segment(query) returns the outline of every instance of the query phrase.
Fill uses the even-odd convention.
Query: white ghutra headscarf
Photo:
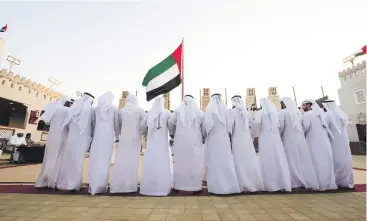
[[[279,125],[278,111],[276,107],[272,102],[272,101],[266,98],[262,98],[261,100],[260,98],[260,103],[262,110],[262,114],[269,117],[270,119],[271,124],[270,124],[268,129],[276,129],[280,126]]]
[[[213,94],[209,103],[206,109],[205,114],[204,121],[207,134],[214,126],[214,117],[217,117],[220,122],[226,126],[229,132],[230,132],[230,128],[228,128],[228,126],[226,122],[226,119],[229,113],[229,111],[225,104],[223,102],[220,94]]]
[[[108,116],[108,113],[111,108],[113,108],[112,102],[113,102],[114,97],[113,93],[108,91],[106,93],[99,97],[97,107],[99,107],[99,109],[101,117],[102,120],[106,120]]]
[[[134,95],[131,94],[127,96],[125,103],[125,107],[134,107],[138,106],[138,104],[137,97]]]
[[[289,113],[294,130],[295,129],[299,129],[297,130],[303,131],[301,124],[302,118],[302,114],[295,104],[293,100],[292,99],[288,97],[285,97],[279,100],[284,104],[286,108],[282,111]]]
[[[76,100],[70,108],[66,117],[63,123],[62,127],[64,127],[70,123],[72,121],[79,127],[80,131],[80,133],[82,133],[86,127],[89,121],[92,109],[92,103],[94,99],[94,98],[87,94],[84,94],[80,99]]]
[[[320,107],[315,100],[311,99],[309,99],[303,102],[304,103],[310,103],[312,104],[311,109],[311,111],[315,113],[316,115],[320,119],[321,123],[326,130],[330,137],[334,138],[334,137],[329,127],[327,122],[325,113],[324,112]]]
[[[70,98],[66,96],[62,96],[59,100],[53,102],[47,105],[45,109],[45,112],[40,116],[39,121],[43,121],[46,123],[50,123],[55,113],[67,102],[72,102],[71,98]]]
[[[183,100],[183,101],[179,107],[178,106],[177,111],[180,115],[180,120],[183,126],[188,127],[193,127],[199,112],[200,113],[201,112],[198,106],[195,101],[191,95],[186,95]]]
[[[239,111],[244,124],[246,129],[249,129],[249,121],[247,116],[249,113],[246,108],[241,97],[237,95],[237,96],[232,97],[231,102],[232,100],[232,105]]]
[[[164,110],[164,98],[161,96],[160,96],[156,98],[155,99],[151,109],[148,111],[147,122],[148,128],[154,129],[152,128],[158,129],[160,128],[162,124],[162,120],[160,119],[160,115]]]
[[[340,107],[338,107],[334,101],[331,101],[327,102],[323,102],[323,105],[327,111],[328,114],[331,122],[335,127],[339,133],[340,135],[342,132],[341,128],[347,126],[349,122],[349,118],[347,114],[344,113],[344,111],[342,111]]]

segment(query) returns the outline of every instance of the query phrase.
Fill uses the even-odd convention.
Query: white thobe
[[[12,136],[8,142],[8,146],[9,145],[15,146],[13,156],[13,161],[18,163],[21,157],[20,153],[17,150],[19,146],[23,145],[27,145],[24,135],[22,136],[24,137],[19,137],[17,136],[17,132],[16,130],[13,136]]]
[[[195,121],[191,127],[184,126],[180,120],[180,113],[178,109],[171,116],[168,123],[168,126],[170,130],[170,134],[174,134],[174,141],[173,146],[174,156],[173,179],[173,185],[174,189],[185,191],[197,191],[202,190],[202,183],[204,172],[204,160],[203,137],[205,134],[205,128],[202,128],[202,125],[204,117],[202,113],[198,111]]]
[[[246,192],[250,192],[263,191],[264,187],[260,167],[259,160],[256,154],[250,129],[253,123],[253,119],[251,115],[247,112],[246,118],[248,119],[248,124],[247,128],[238,109],[234,108],[230,112],[232,119],[233,124],[232,141],[232,151],[234,158],[235,165],[237,177],[239,184],[240,190]]]
[[[320,118],[312,111],[305,112],[303,115],[302,123],[304,131],[306,134],[306,139],[308,146],[310,150],[312,160],[318,181],[319,185],[319,190],[338,189],[335,183],[335,179],[332,150],[330,142],[326,128],[322,124]]]
[[[284,109],[279,112],[280,130],[282,140],[287,159],[290,172],[292,188],[298,188],[302,187],[315,190],[319,189],[319,186],[315,171],[314,166],[312,162],[310,151],[305,138],[302,126],[299,123],[299,128],[294,128],[290,114]]]
[[[170,193],[172,186],[172,172],[171,168],[172,160],[171,154],[168,142],[168,121],[171,115],[168,110],[165,110],[160,113],[160,120],[161,122],[160,129],[147,127],[147,115],[143,121],[142,124],[143,133],[148,129],[147,138],[147,146],[144,155],[143,165],[140,186],[140,194],[144,195],[157,196],[166,196]]]
[[[83,168],[85,157],[85,155],[89,148],[93,137],[95,121],[95,114],[93,108],[90,115],[89,121],[82,133],[81,133],[80,129],[77,124],[76,125],[72,119],[67,126],[69,129],[68,137],[66,143],[65,150],[61,162],[59,172],[57,176],[56,183],[56,188],[62,190],[80,190],[82,184],[83,172]]]
[[[329,123],[329,127],[335,139],[331,139],[331,144],[334,166],[335,178],[335,182],[337,186],[341,187],[354,188],[353,170],[352,165],[352,157],[350,148],[349,143],[349,139],[347,131],[347,125],[343,125],[343,121],[336,119],[334,120],[339,121],[336,125],[340,125],[339,131],[333,123]]]
[[[141,145],[141,123],[144,118],[145,114],[144,110],[137,106],[131,107],[125,107],[120,110],[118,124],[119,122],[120,137],[114,165],[111,172],[110,193],[121,193],[138,192],[138,179],[139,160]]]
[[[241,192],[237,178],[235,167],[234,160],[231,149],[231,144],[229,134],[229,129],[232,128],[231,120],[229,114],[228,114],[226,118],[227,125],[223,124],[214,114],[213,119],[214,125],[210,130],[205,143],[206,147],[206,167],[207,168],[206,172],[207,180],[208,192],[216,194],[230,194],[237,193]],[[204,129],[206,127],[203,125]]]
[[[271,192],[282,190],[291,191],[291,181],[287,158],[286,158],[278,127],[270,126],[272,123],[269,115],[263,114],[263,109],[256,112],[254,128],[259,129],[259,137],[258,141],[259,149],[260,166],[261,168],[264,185],[264,190]]]
[[[91,147],[89,160],[88,175],[89,191],[92,195],[100,193],[106,193],[109,179],[110,166],[113,148],[116,134],[118,138],[118,113],[116,108],[109,109],[107,113],[106,120],[101,119],[100,107],[97,107],[95,113],[96,124],[95,125],[93,140]]]
[[[54,188],[58,171],[65,147],[66,142],[68,134],[68,127],[62,128],[62,125],[68,112],[68,107],[62,106],[56,112],[52,118],[50,122],[44,122],[50,125],[47,142],[45,147],[45,151],[41,171],[35,184],[35,187],[40,188],[45,187]]]

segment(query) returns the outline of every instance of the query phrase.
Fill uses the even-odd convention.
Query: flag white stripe
[[[164,72],[150,81],[147,86],[146,88],[146,92],[153,90],[162,86],[176,77],[180,72],[177,64],[175,64]]]

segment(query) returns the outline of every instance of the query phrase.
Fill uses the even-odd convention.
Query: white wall
[[[32,139],[38,142],[41,138],[42,131],[37,131],[37,125],[28,124],[31,109],[32,110],[43,110],[46,106],[48,104],[52,101],[56,101],[56,98],[52,98],[44,92],[40,92],[34,89],[28,87],[20,83],[17,83],[7,78],[0,76],[0,97],[22,103],[28,105],[28,112],[26,122],[26,126],[25,131],[32,134]]]

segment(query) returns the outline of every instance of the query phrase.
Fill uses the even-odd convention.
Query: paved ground
[[[260,196],[256,195],[225,197],[210,196],[194,197],[141,197],[75,196],[11,194],[0,194],[0,221],[80,221],[97,221],[157,220],[186,220],[190,221],[213,220],[321,220],[346,221],[351,220],[360,221],[365,220],[366,209],[365,205],[366,197],[365,193],[338,193],[336,194],[269,195]]]
[[[3,182],[9,183],[14,182],[33,182],[36,180],[39,173],[41,169],[41,164],[36,165],[31,165],[19,166],[8,168],[0,168],[0,183]],[[353,156],[353,167],[363,169],[365,170],[354,170],[354,179],[356,184],[366,184],[366,156]],[[87,157],[84,163],[83,179],[83,183],[88,183],[88,166],[89,162]],[[139,177],[141,172],[142,166],[143,156],[140,156]]]

